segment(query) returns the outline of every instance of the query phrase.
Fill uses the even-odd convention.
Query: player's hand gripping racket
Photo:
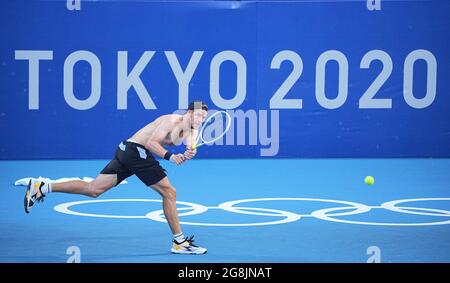
[[[231,125],[231,118],[229,114],[225,111],[217,111],[208,118],[204,123],[200,131],[196,140],[193,144],[192,149],[194,150],[199,147],[206,144],[210,144],[218,140],[224,136],[229,129]],[[208,127],[213,127],[213,131],[209,130],[205,136],[205,129],[210,128]]]

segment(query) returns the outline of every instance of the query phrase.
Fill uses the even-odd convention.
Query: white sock
[[[41,190],[44,195],[46,195],[51,192],[52,192],[52,188],[50,183],[46,183],[42,186]]]
[[[177,234],[174,234],[173,236],[174,240],[178,243],[182,243],[185,239],[185,237],[183,233],[181,232]]]

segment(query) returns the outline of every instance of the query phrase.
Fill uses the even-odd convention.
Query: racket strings
[[[224,136],[229,129],[231,125],[231,118],[229,114],[224,111],[217,111],[208,118],[207,119],[198,134],[198,137],[194,147],[195,148],[204,144],[209,144],[214,142],[218,140]],[[206,136],[205,133],[206,133],[211,136]]]

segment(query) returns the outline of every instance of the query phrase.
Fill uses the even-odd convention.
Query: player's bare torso
[[[188,136],[190,129],[190,125],[187,121],[183,121],[183,116],[175,114],[170,114],[161,116],[156,119],[148,124],[133,135],[130,140],[140,144],[145,145],[156,136],[157,132],[159,135],[162,132],[166,133],[164,138],[158,142],[162,145],[178,145],[182,143],[184,139]]]

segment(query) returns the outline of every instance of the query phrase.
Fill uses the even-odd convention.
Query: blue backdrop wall
[[[91,1],[19,1],[0,1],[0,159],[80,158],[111,158],[118,143],[158,116],[186,108],[188,101],[201,98],[214,109],[227,109],[233,116],[234,125],[220,145],[206,146],[199,151],[200,157],[226,158],[279,157],[450,157],[450,21],[448,16],[450,1],[435,0],[421,1]]]

